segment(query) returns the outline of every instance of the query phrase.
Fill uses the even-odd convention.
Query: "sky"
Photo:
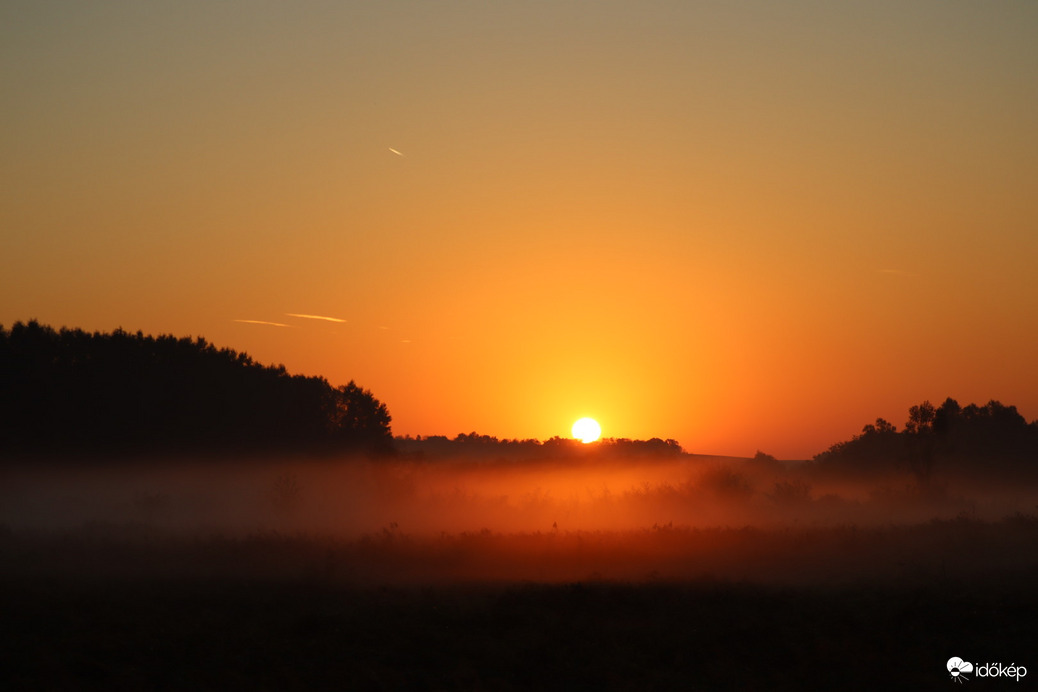
[[[338,385],[353,379],[389,406],[395,435],[479,433],[508,438],[566,436],[577,417],[594,416],[608,437],[673,438],[695,453],[808,458],[880,417],[902,426],[909,407],[924,400],[1014,404],[1029,421],[1038,414],[1038,3],[941,1],[521,2],[83,2],[7,0],[0,10],[0,324],[33,319],[55,326],[194,336]]]

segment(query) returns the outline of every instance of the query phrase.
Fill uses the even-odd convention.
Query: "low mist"
[[[979,569],[1012,569],[1030,566],[1026,544],[1038,535],[1033,488],[979,483],[974,479],[942,478],[921,486],[909,475],[890,474],[866,480],[821,476],[811,464],[763,459],[737,459],[687,455],[603,460],[592,455],[564,460],[495,461],[488,458],[370,460],[365,458],[249,460],[143,460],[121,463],[7,467],[1,472],[0,521],[8,548],[51,542],[50,558],[14,559],[25,569],[48,569],[48,560],[57,560],[69,570],[101,574],[146,571],[174,574],[246,574],[315,577],[353,581],[554,580],[605,579],[648,580],[725,578],[755,581],[831,582],[840,580],[930,578],[936,573],[964,576]],[[968,566],[954,558],[966,534],[985,544],[991,559]]]

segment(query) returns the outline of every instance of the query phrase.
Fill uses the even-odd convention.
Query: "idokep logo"
[[[966,673],[975,673],[976,678],[996,678],[1001,677],[1014,678],[1018,683],[1027,673],[1027,668],[1023,666],[1017,666],[1014,662],[1007,666],[1001,663],[979,663],[975,665],[958,657],[951,657],[947,663],[947,669],[953,681],[960,683],[969,679]]]
[[[964,661],[960,658],[956,657],[951,657],[947,663],[947,668],[953,681],[960,683],[969,679],[965,674],[972,673],[974,669],[972,663]]]

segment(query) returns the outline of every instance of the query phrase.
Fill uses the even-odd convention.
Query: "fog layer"
[[[890,475],[866,481],[816,477],[809,465],[687,456],[666,459],[541,461],[505,464],[476,459],[368,461],[360,459],[240,461],[172,460],[91,466],[9,467],[3,470],[0,521],[8,571],[79,573],[83,575],[139,574],[313,577],[360,582],[437,582],[462,580],[703,579],[830,583],[870,579],[903,581],[982,577],[993,572],[1023,578],[1037,569],[1029,547],[1038,537],[1035,491],[1028,487],[1000,487],[950,478],[920,488],[909,476]],[[970,559],[960,559],[968,544]]]

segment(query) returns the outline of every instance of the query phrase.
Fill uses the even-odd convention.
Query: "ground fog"
[[[173,460],[111,464],[7,467],[3,472],[0,521],[9,570],[44,573],[57,568],[87,574],[135,573],[304,577],[363,583],[390,582],[633,580],[727,580],[833,584],[870,580],[905,582],[988,578],[993,571],[1013,580],[1032,577],[1037,563],[1029,548],[1038,538],[1035,492],[1031,487],[986,485],[973,479],[938,478],[922,486],[906,473],[854,480],[818,474],[807,464],[683,455],[669,458],[536,460],[504,463],[490,459],[357,459]]]

